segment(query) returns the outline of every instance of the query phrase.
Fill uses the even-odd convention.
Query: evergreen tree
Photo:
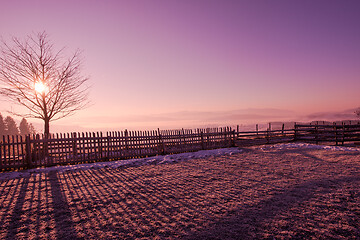
[[[5,123],[6,129],[5,134],[8,135],[18,135],[19,133],[19,131],[15,121],[12,117],[8,116],[5,119]]]
[[[3,118],[1,114],[0,115],[0,136],[5,135],[6,129],[5,123]]]
[[[36,134],[37,133],[35,128],[32,123],[29,123],[29,131],[30,133],[28,134]]]
[[[30,127],[26,119],[24,118],[23,118],[20,123],[19,128],[21,136],[22,135],[26,135],[30,134]]]

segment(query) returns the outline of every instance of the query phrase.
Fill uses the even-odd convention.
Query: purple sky
[[[238,124],[259,120],[251,117],[255,109],[278,109],[288,113],[278,115],[280,111],[274,111],[266,121],[278,120],[282,117],[296,121],[297,116],[302,116],[316,112],[338,112],[360,107],[360,1],[305,0],[283,1],[276,0],[220,1],[202,0],[84,1],[48,1],[2,0],[0,12],[0,34],[5,40],[12,36],[22,37],[31,33],[46,31],[57,47],[67,46],[70,53],[79,48],[84,51],[84,74],[90,76],[92,88],[90,98],[93,105],[71,117],[57,121],[53,125],[81,126],[85,128],[112,129],[120,130],[126,128],[178,127],[214,123],[205,121],[216,112],[249,109],[250,113],[244,111],[230,122]],[[10,108],[17,109],[2,98],[0,112],[4,112]],[[218,117],[217,124],[231,123]],[[192,111],[194,115],[204,112],[201,117],[190,116]],[[184,110],[191,113],[178,114]],[[243,118],[246,113],[249,119]]]

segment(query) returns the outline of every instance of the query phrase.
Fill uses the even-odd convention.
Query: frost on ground
[[[210,156],[214,156],[231,155],[236,153],[240,153],[242,150],[238,148],[222,148],[224,149],[205,150],[194,152],[190,152],[178,154],[168,155],[161,155],[144,158],[133,159],[113,161],[84,164],[71,165],[50,167],[46,168],[39,168],[21,171],[8,172],[0,173],[0,180],[22,177],[28,177],[33,174],[46,173],[53,171],[61,172],[65,171],[84,170],[96,168],[105,168],[103,167],[117,168],[128,165],[156,164],[171,163],[197,158],[198,159],[202,158],[206,158]]]
[[[312,144],[306,143],[279,143],[281,144],[267,145],[266,145],[260,148],[264,150],[269,149],[279,149],[277,150],[286,149],[305,149],[303,148],[310,149],[317,149],[321,150],[322,149],[326,150],[339,151],[358,152],[360,152],[360,148],[348,147],[337,146],[319,145]]]
[[[103,167],[117,168],[128,165],[156,164],[171,163],[193,159],[207,158],[208,157],[213,156],[213,157],[225,155],[230,155],[242,152],[242,149],[238,148],[222,148],[224,149],[205,150],[194,152],[190,152],[178,154],[168,155],[161,155],[145,158],[122,160],[115,161],[84,164],[71,165],[50,167],[46,168],[39,168],[21,171],[8,172],[0,173],[0,180],[22,177],[27,177],[33,174],[43,173],[47,173],[51,171],[57,171],[59,172],[77,170],[84,170],[96,168],[105,168]],[[336,146],[318,145],[303,143],[280,143],[282,144],[266,145],[263,146],[259,149],[265,150],[274,149],[272,150],[293,149],[321,149],[337,151],[341,151],[360,152],[359,148],[344,147]]]
[[[24,171],[19,175],[8,175],[0,180],[0,239],[32,239],[36,238],[87,239],[283,239],[291,238],[302,239],[360,239],[360,151],[356,148],[333,147],[304,144],[277,144],[239,149],[235,148],[154,157],[141,159],[39,169]]]

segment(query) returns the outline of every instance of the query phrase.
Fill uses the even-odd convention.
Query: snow
[[[261,147],[262,150],[275,149],[273,150],[293,149],[317,149],[322,150],[320,149],[326,150],[337,151],[356,152],[360,152],[360,150],[359,148],[349,147],[335,146],[323,145],[319,145],[304,143],[281,143],[277,144],[271,145],[266,145]]]
[[[10,179],[22,177],[27,177],[32,174],[36,174],[47,173],[53,171],[63,172],[65,171],[84,170],[96,168],[103,168],[107,167],[112,168],[118,168],[122,166],[129,165],[159,164],[169,163],[173,163],[181,161],[185,161],[191,159],[197,159],[206,158],[212,156],[216,156],[231,155],[242,152],[242,150],[238,148],[222,148],[224,149],[205,150],[194,152],[190,152],[178,154],[166,155],[161,155],[144,158],[113,161],[105,162],[101,162],[85,164],[70,165],[62,166],[57,166],[45,168],[39,168],[20,171],[8,172],[0,173],[0,180]]]
[[[47,173],[51,171],[55,171],[62,172],[66,171],[83,170],[98,168],[103,168],[107,167],[112,168],[118,168],[122,166],[129,165],[159,164],[172,163],[194,159],[206,158],[211,156],[216,157],[220,156],[237,154],[242,152],[244,150],[234,147],[236,148],[227,148],[210,150],[206,150],[169,155],[160,155],[146,158],[122,160],[106,162],[99,162],[95,163],[59,166],[44,168],[29,169],[29,170],[0,173],[0,180],[10,179],[22,177],[27,177],[33,174]],[[273,150],[296,149],[320,149],[333,151],[360,152],[359,148],[319,145],[304,143],[279,143],[281,144],[265,145],[258,147],[262,150]]]

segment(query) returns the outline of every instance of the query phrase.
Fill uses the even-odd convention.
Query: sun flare
[[[46,86],[43,82],[39,81],[35,83],[35,91],[39,93],[44,93],[47,87]]]

